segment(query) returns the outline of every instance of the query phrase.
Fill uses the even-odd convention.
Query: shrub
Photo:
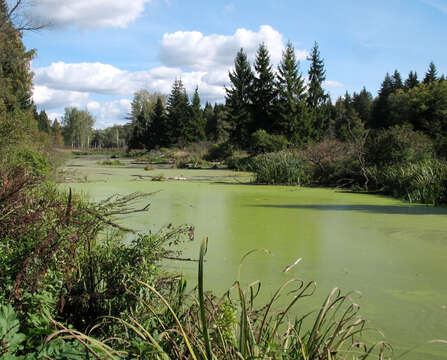
[[[228,142],[222,142],[224,143],[216,144],[212,145],[209,149],[207,154],[205,155],[205,159],[209,161],[222,161],[232,156],[234,152],[234,149],[232,145]]]
[[[380,130],[376,133],[371,135],[366,144],[366,159],[368,163],[373,166],[385,166],[395,164],[409,163],[431,158],[434,152],[432,141],[425,135],[419,132],[413,131],[411,127],[407,126],[395,126],[385,130]]]
[[[30,149],[24,148],[9,147],[1,150],[0,153],[0,166],[3,168],[7,168],[24,169],[28,173],[33,176],[38,177],[43,177],[49,174],[51,167],[50,162],[46,156],[35,151]]]
[[[309,182],[309,176],[308,169],[301,157],[296,153],[285,151],[282,152],[259,155],[251,159],[250,164],[251,171],[253,171],[255,175],[255,182],[265,184],[303,185]]]
[[[265,153],[277,152],[285,149],[289,146],[289,142],[284,136],[280,135],[269,135],[266,131],[261,129],[255,132],[251,135],[250,146],[250,153],[254,155],[258,154]]]
[[[119,160],[117,159],[111,160],[113,159],[107,159],[109,160],[104,160],[99,162],[98,164],[102,165],[111,166],[121,166],[125,165]]]

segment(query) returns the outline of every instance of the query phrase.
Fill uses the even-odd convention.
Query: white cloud
[[[87,107],[87,110],[92,111],[99,110],[101,108],[101,104],[100,103],[95,101],[92,101],[88,103],[86,107]]]
[[[47,113],[48,118],[52,121],[56,120],[56,119],[60,122],[62,118],[65,115],[61,113],[51,112],[52,113]]]
[[[103,128],[117,124],[124,124],[127,122],[126,118],[130,111],[131,107],[131,101],[128,99],[122,99],[118,100],[107,102],[103,104],[98,108],[91,112],[96,115],[96,120],[95,127],[99,128]]]
[[[45,86],[35,85],[33,95],[33,99],[36,104],[46,108],[47,109],[54,109],[66,107],[81,107],[85,105],[89,97],[89,93],[79,92],[80,91],[57,90],[49,88]]]
[[[324,82],[324,86],[331,88],[343,88],[344,86],[344,84],[340,82],[328,80]]]
[[[72,25],[89,28],[106,27],[125,27],[132,22],[142,14],[146,3],[152,0],[133,0],[129,1],[123,0],[41,0],[33,4],[31,15],[38,18],[42,21],[47,22],[55,26],[68,26]]]
[[[166,66],[192,70],[209,71],[213,69],[220,68],[226,71],[233,66],[235,55],[242,47],[247,54],[250,61],[253,62],[260,43],[265,43],[270,53],[272,64],[279,64],[285,44],[283,35],[269,25],[262,25],[257,32],[245,29],[239,29],[232,35],[220,35],[216,34],[204,35],[200,32],[196,31],[190,31],[186,32],[180,31],[173,33],[164,34],[160,44],[160,59]],[[298,59],[302,60],[305,59],[308,53],[306,50],[297,50]]]

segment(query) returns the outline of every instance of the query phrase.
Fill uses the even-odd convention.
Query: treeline
[[[319,141],[328,135],[345,141],[348,135],[355,136],[361,129],[385,129],[398,125],[407,125],[429,136],[436,142],[438,151],[442,153],[445,146],[444,134],[447,127],[447,85],[444,75],[439,76],[435,65],[431,62],[422,82],[413,70],[404,81],[397,69],[391,76],[387,73],[376,98],[364,88],[360,92],[351,94],[347,93],[333,104],[328,93],[323,89],[327,74],[316,42],[308,59],[310,66],[307,78],[303,76],[292,45],[288,43],[282,55],[282,59],[276,71],[270,61],[270,55],[264,44],[259,45],[253,69],[243,49],[236,54],[234,70],[229,73],[230,85],[226,89],[225,105],[206,103],[205,108],[201,109],[199,93],[197,87],[190,102],[181,79],[175,81],[170,95],[150,94],[145,90],[136,93],[132,105],[129,127],[128,144],[130,148],[152,148],[186,144],[199,141],[228,142],[239,149],[251,149],[258,146],[260,137],[264,142],[278,144],[278,147],[303,147],[307,144]]]

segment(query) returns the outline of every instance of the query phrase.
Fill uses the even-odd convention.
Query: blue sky
[[[304,59],[316,40],[319,44],[321,53],[324,59],[327,73],[326,89],[334,99],[346,92],[359,91],[364,86],[375,94],[386,73],[398,69],[405,78],[410,70],[416,70],[420,78],[424,75],[430,61],[434,61],[440,73],[447,72],[447,48],[444,43],[447,36],[447,0],[366,1],[338,0],[275,0],[206,1],[198,0],[40,0],[31,11],[34,16],[52,24],[48,29],[33,33],[25,33],[24,41],[28,48],[35,48],[38,52],[32,66],[35,73],[35,102],[54,117],[60,117],[66,105],[89,109],[97,118],[96,127],[102,128],[115,123],[124,123],[134,92],[141,88],[168,94],[174,78],[181,77],[190,93],[197,85],[203,100],[222,102],[224,95],[223,87],[228,81],[227,74],[238,48],[244,47],[252,61],[259,42],[265,42],[270,50],[273,64],[278,62],[284,45],[289,39],[294,45],[301,60],[301,70],[307,76],[308,62]]]

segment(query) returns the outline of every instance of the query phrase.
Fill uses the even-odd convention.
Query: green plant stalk
[[[206,320],[204,294],[203,288],[204,268],[204,257],[207,251],[207,247],[208,239],[206,238],[201,244],[199,261],[198,278],[198,289],[199,297],[200,315],[202,326],[202,332],[206,350],[206,355],[208,360],[212,360],[212,353],[207,324]]]

